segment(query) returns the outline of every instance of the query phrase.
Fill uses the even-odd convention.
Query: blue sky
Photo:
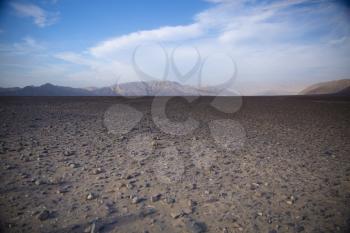
[[[312,83],[334,79],[350,78],[350,48],[350,15],[348,6],[337,1],[315,0],[284,0],[278,1],[234,0],[184,0],[170,1],[152,0],[144,1],[140,0],[120,1],[107,0],[95,1],[48,0],[32,1],[15,0],[1,2],[0,10],[0,85],[5,87],[14,86],[39,85],[49,82],[54,84],[78,87],[97,86],[107,86],[115,83],[144,80],[145,76],[134,70],[136,65],[141,70],[155,78],[163,78],[164,68],[172,57],[174,62],[165,78],[194,86],[200,76],[203,85],[216,85],[230,78],[234,70],[231,59],[235,61],[237,69],[236,83],[232,87],[243,94],[260,94],[271,90],[280,93],[294,93]],[[183,75],[194,67],[199,55],[203,70],[194,72],[188,80],[180,79],[174,71],[174,64]],[[131,62],[134,54],[135,63]]]

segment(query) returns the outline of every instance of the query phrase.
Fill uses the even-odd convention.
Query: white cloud
[[[59,14],[59,13],[56,12],[54,13],[46,11],[38,6],[33,4],[27,4],[15,2],[11,2],[11,5],[16,11],[20,16],[26,17],[30,17],[34,19],[34,23],[39,27],[45,27],[53,24],[57,22]]]
[[[191,24],[184,26],[176,26],[172,27],[168,26],[152,30],[147,30],[135,32],[125,35],[107,40],[102,42],[96,46],[90,49],[90,52],[97,57],[104,56],[113,53],[122,48],[133,46],[149,41],[157,42],[168,41],[176,41],[189,39],[197,37],[203,34],[203,32],[198,24]]]
[[[45,50],[45,47],[40,43],[33,38],[29,36],[23,38],[20,42],[16,42],[12,44],[0,44],[0,55],[8,54],[13,55],[33,54],[38,54],[44,50]]]

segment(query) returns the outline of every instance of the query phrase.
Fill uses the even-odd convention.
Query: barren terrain
[[[350,223],[350,100],[325,97],[243,97],[243,104],[238,112],[230,114],[221,112],[209,105],[212,98],[202,97],[190,103],[181,98],[175,98],[169,101],[166,114],[174,122],[183,122],[190,116],[198,124],[192,132],[184,135],[175,135],[160,129],[152,119],[151,108],[152,98],[90,97],[0,97],[0,104],[0,228],[2,232],[150,232],[264,232],[268,233],[287,232],[319,233],[324,232],[349,232]],[[123,135],[113,134],[113,112],[108,113],[108,109],[115,104],[123,104],[137,110],[140,115],[140,121]],[[244,138],[235,139],[236,128],[220,128],[221,120],[231,120],[238,123],[244,130]],[[234,144],[234,149],[219,144],[226,140]],[[217,125],[210,123],[217,120]]]

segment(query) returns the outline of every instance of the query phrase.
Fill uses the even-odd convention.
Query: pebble
[[[161,194],[157,194],[151,197],[151,201],[154,202],[159,201],[161,197]]]
[[[176,202],[177,201],[173,198],[169,197],[168,196],[165,200],[167,204],[172,204]]]
[[[186,229],[187,227],[188,232],[193,233],[203,233],[207,231],[207,227],[204,223],[196,221],[192,219],[185,219],[184,221]]]
[[[47,210],[43,210],[43,211],[39,213],[37,217],[40,221],[44,221],[48,219],[49,219],[50,215],[50,212]]]
[[[44,184],[44,182],[40,180],[36,180],[35,183],[36,185],[40,185]]]
[[[132,203],[135,204],[139,203],[142,199],[136,196],[135,196],[133,197],[132,198]]]
[[[178,218],[183,215],[183,214],[182,210],[176,210],[170,213],[171,217],[175,219]]]
[[[95,199],[95,195],[93,193],[89,193],[86,198],[87,200],[91,200]]]
[[[77,164],[73,163],[72,162],[69,166],[72,168],[77,168],[79,166]]]
[[[141,210],[139,214],[139,218],[140,217],[142,218],[153,214],[156,213],[156,209],[150,206],[149,207],[145,207],[147,208]]]
[[[304,231],[304,227],[299,225],[296,225],[295,227],[295,231],[298,232],[303,232]]]
[[[96,226],[95,222],[93,223],[89,226],[84,229],[84,233],[95,233],[95,230]]]
[[[64,156],[71,156],[76,153],[75,152],[75,151],[70,150],[66,150],[65,152],[64,150]]]
[[[103,169],[101,168],[97,168],[93,170],[93,174],[95,175],[99,174],[103,172]]]
[[[196,204],[196,202],[190,199],[189,201],[188,199],[187,205],[188,203],[188,207],[193,208]]]

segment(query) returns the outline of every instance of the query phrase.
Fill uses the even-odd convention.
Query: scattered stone
[[[154,202],[159,201],[161,197],[161,194],[157,194],[151,197],[151,201]]]
[[[63,187],[59,188],[56,192],[58,194],[63,194],[68,192],[68,187]]]
[[[207,231],[207,227],[204,223],[196,221],[195,220],[186,218],[185,220],[184,218],[184,222],[186,229],[187,227],[188,232],[195,233],[203,233]]]
[[[88,200],[92,200],[96,198],[96,197],[93,193],[89,193],[86,198]]]
[[[193,208],[198,204],[196,202],[191,199],[189,200],[188,200],[187,204],[189,208]]]
[[[193,209],[191,208],[184,208],[183,211],[184,214],[187,215],[192,214],[193,213]]]
[[[103,172],[103,169],[101,168],[97,168],[93,170],[93,174],[95,175],[99,174]]]
[[[128,183],[126,186],[127,188],[131,190],[132,189],[135,187],[132,183]]]
[[[79,166],[77,164],[73,163],[72,163],[68,165],[72,168],[77,168]]]
[[[153,140],[151,143],[151,145],[153,148],[157,147],[158,143],[157,142]]]
[[[166,197],[165,202],[168,204],[172,204],[176,202],[176,200],[174,198],[170,197]]]
[[[45,183],[41,180],[35,180],[35,185],[41,185]]]
[[[75,151],[69,150],[65,150],[67,151],[64,151],[63,155],[64,153],[64,156],[71,156],[75,154]]]
[[[93,223],[84,229],[84,233],[95,233],[96,231],[95,232],[96,224],[94,221]]]
[[[145,208],[140,211],[139,216],[139,217],[143,218],[145,217],[153,214],[156,213],[156,209],[154,207],[150,206],[149,206]]]
[[[299,232],[303,232],[305,230],[303,226],[299,225],[296,225],[295,227],[295,231],[299,233]]]
[[[5,169],[7,170],[11,170],[15,168],[15,166],[7,164],[6,166],[5,164]]]
[[[183,214],[182,210],[178,209],[179,210],[172,210],[174,211],[170,213],[171,217],[175,219],[178,218],[183,215]]]
[[[50,214],[52,214],[47,210],[43,210],[43,211],[39,213],[37,217],[40,221],[44,221],[50,218]]]
[[[136,204],[142,201],[142,199],[136,196],[135,196],[130,199],[132,199],[132,203],[135,204]]]

